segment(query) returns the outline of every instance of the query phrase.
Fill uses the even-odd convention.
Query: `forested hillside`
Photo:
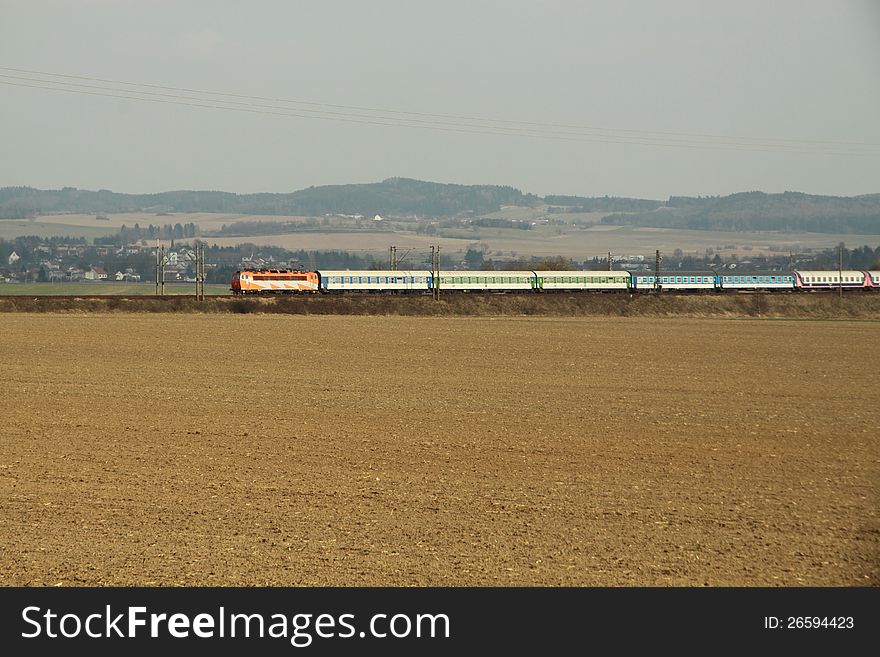
[[[448,216],[464,213],[490,213],[505,205],[529,206],[539,204],[541,199],[507,186],[441,184],[402,178],[393,178],[377,183],[312,187],[291,193],[236,194],[217,191],[172,191],[153,194],[123,194],[106,190],[90,191],[67,187],[60,190],[40,190],[28,187],[14,187],[0,188],[0,218],[24,218],[60,212],[111,213],[140,211],[173,212],[206,212],[273,215],[374,214],[406,214]]]
[[[880,194],[851,197],[819,196],[793,192],[770,194],[759,192],[745,192],[722,197],[672,197],[661,207],[656,210],[631,214],[616,213],[603,218],[602,223],[670,228],[726,231],[769,231],[867,234],[880,234]]]

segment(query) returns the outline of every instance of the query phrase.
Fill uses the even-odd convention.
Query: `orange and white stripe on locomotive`
[[[319,282],[317,272],[298,272],[287,270],[241,270],[234,273],[231,283],[231,288],[234,294],[283,293],[317,293],[319,289]]]

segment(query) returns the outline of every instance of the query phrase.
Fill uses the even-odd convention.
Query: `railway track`
[[[113,299],[146,300],[150,299],[159,300],[184,299],[191,299],[195,300],[197,298],[195,294],[178,294],[161,296],[149,295],[104,294],[82,295],[77,294],[71,295],[26,294],[25,294],[19,294],[15,295],[0,295],[0,300],[35,299],[70,300]],[[225,295],[209,295],[207,298],[211,299],[216,298],[234,298],[232,294]]]
[[[61,300],[150,300],[165,301],[177,299],[195,300],[199,297],[194,294],[177,294],[161,296],[149,295],[103,294],[84,294],[62,295],[38,294],[18,294],[16,295],[0,295],[0,300],[34,299]],[[408,296],[415,297],[430,296],[430,293],[403,293],[347,292],[330,294],[282,294],[274,293],[252,294],[214,294],[206,296],[207,300],[216,299],[275,299],[304,298],[375,297],[375,298]],[[628,292],[624,291],[545,291],[538,293],[530,290],[522,291],[441,291],[442,295],[465,296],[569,296],[573,295],[608,296],[621,296],[629,294],[639,296],[655,296],[659,293],[651,291]],[[835,295],[839,293],[837,288],[807,290],[790,289],[778,290],[665,290],[658,294],[662,296],[725,296],[748,295],[769,295],[773,296],[790,294],[803,295]],[[846,295],[859,294],[872,294],[873,288],[845,289]]]

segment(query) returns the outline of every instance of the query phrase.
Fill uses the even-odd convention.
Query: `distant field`
[[[528,208],[513,206],[504,206],[497,212],[483,215],[487,218],[494,218],[525,221],[532,221],[551,217],[562,220],[568,223],[596,223],[611,212],[595,212],[581,213],[569,212],[563,213],[549,212],[549,206],[544,205],[533,208]]]
[[[429,253],[431,244],[439,244],[449,262],[461,259],[469,247],[477,243],[487,245],[490,256],[500,250],[505,258],[515,254],[519,257],[560,255],[580,259],[604,256],[607,252],[651,256],[657,248],[668,255],[677,248],[689,253],[703,254],[710,248],[722,255],[736,254],[740,256],[802,253],[806,249],[830,249],[842,241],[849,247],[869,245],[873,248],[880,244],[879,236],[837,235],[810,233],[791,234],[779,233],[731,233],[622,226],[618,227],[600,226],[583,229],[549,226],[527,231],[512,229],[482,228],[477,232],[460,229],[443,231],[444,237],[434,237],[408,232],[289,233],[277,235],[208,239],[211,244],[230,246],[245,242],[295,249],[316,250],[342,250],[386,255],[389,246],[421,249],[422,253]]]
[[[722,255],[736,254],[741,257],[831,248],[842,241],[849,247],[880,245],[880,235],[845,235],[814,233],[746,233],[667,229],[625,226],[591,226],[583,229],[570,224],[563,226],[537,226],[530,230],[491,228],[440,229],[439,235],[431,236],[407,230],[387,231],[355,230],[340,233],[298,232],[284,234],[207,238],[212,245],[231,246],[247,242],[296,250],[338,250],[386,255],[390,246],[415,249],[426,255],[432,245],[440,245],[451,262],[461,260],[468,247],[477,243],[487,246],[491,255],[500,250],[503,257],[553,256],[560,255],[580,260],[605,255],[608,251],[621,255],[652,255],[657,248],[667,254],[679,248],[686,253],[704,254],[708,248]],[[40,217],[38,221],[0,221],[0,237],[7,239],[26,234],[43,236],[62,235],[91,239],[116,232],[121,225],[195,223],[203,231],[216,231],[223,225],[238,222],[296,222],[314,218],[299,217],[204,213],[182,213],[167,215],[149,213],[109,214],[109,221],[96,221],[92,214],[65,214]],[[489,217],[532,220],[547,216],[543,208],[505,208]],[[588,224],[599,220],[604,213],[585,213],[574,215],[553,215],[569,222]]]
[[[398,246],[398,256],[402,257],[401,249],[414,248],[423,255],[429,253],[431,245],[440,245],[442,250],[451,254],[457,252],[463,255],[468,246],[475,242],[475,238],[463,239],[425,236],[410,232],[362,232],[321,233],[317,232],[303,232],[246,237],[207,238],[210,245],[231,246],[247,242],[259,245],[277,246],[293,250],[341,250],[357,253],[376,253],[387,259],[389,245]]]
[[[25,296],[80,295],[154,295],[156,290],[155,283],[84,282],[86,283],[18,283],[0,284],[0,296],[7,295]],[[195,283],[165,283],[164,295],[190,295],[195,293]],[[205,291],[207,295],[229,294],[229,285],[205,285]]]
[[[96,237],[102,237],[116,233],[119,229],[108,226],[105,222],[95,222],[96,226],[80,226],[72,224],[65,224],[43,221],[49,217],[41,217],[40,221],[18,220],[0,220],[0,238],[8,240],[23,236],[51,237],[55,236],[75,238],[84,237],[90,241]]]
[[[162,214],[139,212],[137,213],[124,213],[104,214],[108,220],[96,220],[96,214],[70,214],[48,215],[39,217],[39,222],[54,225],[86,227],[106,227],[117,229],[123,225],[130,227],[137,223],[143,228],[151,224],[155,225],[195,223],[202,231],[219,230],[222,226],[238,222],[289,222],[304,221],[315,217],[308,217],[264,215],[249,215],[218,213],[180,213]]]

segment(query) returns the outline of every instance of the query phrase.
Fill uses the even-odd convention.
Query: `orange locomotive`
[[[317,272],[302,272],[283,269],[270,269],[266,270],[242,270],[234,273],[231,283],[232,294],[260,294],[267,293],[280,294],[317,293],[319,289],[319,281]]]

